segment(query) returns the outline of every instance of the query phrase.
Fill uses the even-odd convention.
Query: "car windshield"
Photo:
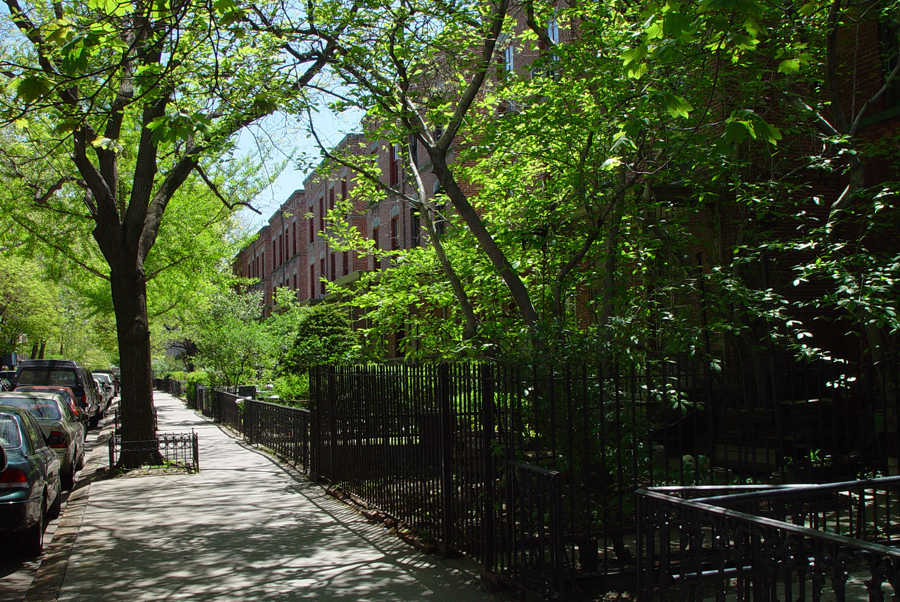
[[[5,397],[0,400],[2,404],[20,408],[26,410],[38,419],[60,420],[61,416],[58,404],[54,401],[49,399],[40,399],[28,397],[15,398],[11,397]]]
[[[18,382],[21,385],[48,385],[71,386],[77,384],[76,375],[74,371],[65,369],[24,369],[19,373]]]
[[[0,445],[5,449],[15,449],[21,446],[21,440],[18,425],[14,417],[7,414],[0,414]]]

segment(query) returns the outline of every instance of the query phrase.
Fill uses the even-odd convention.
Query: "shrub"
[[[185,379],[188,384],[185,389],[186,399],[187,397],[188,407],[193,408],[197,407],[195,384],[210,387],[210,378],[207,372],[201,371],[193,371],[195,372],[185,373]]]
[[[291,405],[306,405],[302,404],[290,403],[301,400],[306,401],[309,397],[309,379],[308,374],[302,373],[287,373],[276,378],[274,382],[273,391],[280,399],[280,403]]]

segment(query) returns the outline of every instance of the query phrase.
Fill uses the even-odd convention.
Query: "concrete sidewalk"
[[[27,600],[45,602],[52,600],[57,588],[59,602],[126,600],[130,602],[172,600],[215,601],[391,601],[424,600],[458,602],[487,602],[495,599],[480,589],[472,575],[458,569],[467,564],[424,555],[325,494],[324,489],[314,485],[191,410],[171,395],[155,392],[159,429],[164,432],[188,432],[193,428],[199,435],[201,470],[198,474],[131,476],[92,481],[88,491],[72,500],[60,525],[64,537],[54,541],[49,556],[69,538],[71,545],[67,566],[57,558],[58,572],[65,571],[61,588],[39,572]],[[105,464],[105,446],[98,446],[91,461]]]

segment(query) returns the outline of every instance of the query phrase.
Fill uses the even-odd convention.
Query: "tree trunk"
[[[499,275],[503,279],[524,323],[534,327],[538,321],[538,317],[530,298],[528,289],[492,236],[460,187],[446,162],[446,155],[429,148],[434,173],[457,212],[467,225]]]
[[[159,453],[155,445],[156,433],[151,376],[150,334],[147,308],[146,285],[142,268],[137,267],[117,266],[111,270],[111,289],[117,327],[117,336],[120,352],[121,379],[122,383],[120,409],[121,434],[123,443],[120,464],[127,468],[134,468],[146,463],[159,464]]]

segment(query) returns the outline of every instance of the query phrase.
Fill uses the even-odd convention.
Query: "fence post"
[[[320,460],[320,456],[321,446],[320,441],[321,437],[320,422],[321,410],[320,406],[321,400],[321,396],[319,390],[319,371],[322,367],[318,367],[309,369],[309,408],[310,412],[309,419],[309,441],[308,445],[307,470],[309,475],[316,475],[316,479],[321,475]]]
[[[335,394],[335,377],[334,373],[335,369],[335,365],[327,365],[325,375],[327,379],[327,390],[329,413],[329,469],[331,474],[325,477],[330,481],[335,482],[335,448],[337,444],[337,434]]]
[[[483,487],[484,501],[483,512],[484,522],[483,531],[484,557],[485,567],[491,571],[495,566],[495,519],[494,501],[495,497],[494,486],[495,477],[494,472],[494,460],[492,454],[494,439],[494,388],[492,366],[488,364],[482,364],[479,368],[479,376],[481,392],[481,406],[482,420]]]
[[[440,436],[441,486],[441,503],[442,507],[441,520],[441,537],[444,554],[454,545],[453,528],[455,520],[453,510],[453,466],[452,457],[454,422],[450,399],[451,383],[450,365],[446,363],[438,365],[437,403],[440,414]]]

